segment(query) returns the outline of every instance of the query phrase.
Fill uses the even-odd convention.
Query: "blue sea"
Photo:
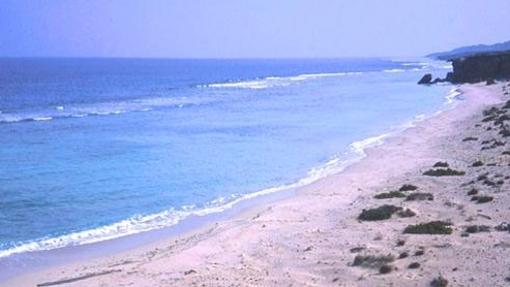
[[[362,157],[364,147],[382,142],[384,135],[398,132],[413,122],[446,107],[451,100],[452,85],[421,86],[415,83],[427,71],[443,77],[451,68],[443,62],[372,59],[207,60],[125,59],[4,59],[0,60],[0,256],[86,244],[175,225],[191,215],[198,216],[224,211],[237,203],[260,195],[298,187],[339,171]]]

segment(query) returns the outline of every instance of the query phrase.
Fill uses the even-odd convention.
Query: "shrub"
[[[379,199],[397,198],[401,198],[406,197],[406,194],[402,192],[398,191],[389,191],[391,192],[384,193],[380,193],[375,195],[374,198]]]
[[[484,173],[486,174],[479,175],[477,178],[477,181],[480,181],[488,179],[488,173]]]
[[[476,137],[467,137],[463,139],[464,142],[471,141],[476,141],[479,139]]]
[[[491,196],[482,195],[480,196],[473,196],[471,199],[471,201],[476,201],[476,203],[480,204],[489,202],[493,200],[493,197]]]
[[[423,250],[417,250],[414,255],[417,256],[421,256],[425,254],[425,251]]]
[[[403,252],[399,255],[399,259],[407,258],[409,256],[408,252]]]
[[[404,241],[406,240],[398,240],[397,242],[397,246],[404,246],[406,242]]]
[[[510,137],[510,130],[509,130],[505,128],[501,130],[500,130],[499,134],[503,136],[504,137]]]
[[[364,247],[353,247],[355,248],[351,248],[350,251],[352,253],[356,253],[360,252],[366,248]]]
[[[416,269],[420,267],[421,266],[418,262],[414,262],[410,264],[409,264],[408,268],[411,269]]]
[[[384,265],[379,268],[379,273],[381,274],[385,274],[390,273],[393,269],[394,268],[390,265]]]
[[[433,166],[434,167],[449,167],[449,164],[447,162],[443,162],[439,161],[440,162],[436,162]]]
[[[492,108],[483,111],[483,115],[486,116],[492,115],[496,115],[500,113],[500,109],[499,109],[495,107],[490,107]]]
[[[377,256],[373,255],[357,255],[354,260],[352,264],[352,266],[356,266],[372,268],[379,268],[382,266],[392,262],[395,260],[394,256],[390,255],[381,255]]]
[[[403,192],[406,191],[413,191],[417,189],[418,189],[418,187],[414,185],[410,184],[405,184],[400,187],[399,191]]]
[[[398,216],[406,218],[407,217],[412,217],[416,215],[416,213],[415,212],[408,208],[407,209],[400,211],[397,213]]]
[[[467,192],[467,195],[470,196],[478,194],[478,190],[474,188],[471,189],[471,190]]]
[[[406,201],[413,201],[420,200],[418,201],[425,200],[430,200],[428,201],[434,200],[434,196],[430,193],[420,193],[419,192],[410,194],[406,197]]]
[[[373,221],[389,219],[394,213],[401,210],[403,208],[391,205],[382,205],[382,206],[375,208],[366,210],[365,208],[358,217],[359,220],[368,221]]]
[[[490,227],[489,226],[481,225],[469,225],[471,226],[467,226],[465,230],[468,233],[473,233],[484,232],[488,232],[490,231]]]
[[[441,234],[445,235],[450,234],[452,233],[452,229],[450,226],[451,224],[446,222],[440,221],[432,221],[432,222],[416,224],[407,226],[404,230],[404,233],[413,234]]]
[[[443,169],[430,169],[424,172],[423,174],[429,176],[461,176],[465,175],[465,172],[464,171],[460,171],[454,170],[450,168],[447,168]]]
[[[482,166],[484,165],[482,161],[478,160],[479,161],[475,161],[472,165],[473,167],[477,167]]]
[[[448,284],[448,280],[447,280],[441,276],[439,276],[431,281],[430,286],[433,287],[446,287]]]
[[[500,224],[495,227],[495,230],[500,231],[510,231],[510,224],[505,222],[504,222]]]

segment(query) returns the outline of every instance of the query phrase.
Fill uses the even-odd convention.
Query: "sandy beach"
[[[175,238],[166,238],[152,244],[111,256],[49,268],[39,272],[16,277],[1,286],[329,286],[429,286],[434,279],[440,284],[439,277],[449,282],[448,286],[506,286],[510,280],[509,264],[510,240],[508,230],[510,198],[508,193],[510,160],[507,144],[507,109],[502,107],[509,96],[510,85],[502,82],[488,86],[481,84],[460,86],[462,100],[454,107],[422,121],[401,133],[386,140],[384,144],[367,150],[367,157],[339,173],[297,190],[295,196],[276,202],[254,207],[230,220],[221,221]],[[423,228],[414,224],[436,222]],[[493,105],[498,108],[483,113]],[[375,211],[368,210],[385,206]]]

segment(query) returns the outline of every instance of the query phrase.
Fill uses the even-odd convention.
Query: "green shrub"
[[[467,137],[463,139],[464,142],[471,141],[476,141],[479,139],[476,137]]]
[[[397,215],[400,217],[404,217],[404,218],[408,217],[412,217],[416,215],[416,213],[410,209],[408,208],[404,210],[398,212]]]
[[[473,188],[469,191],[468,191],[467,195],[470,196],[478,194],[478,190],[474,188]]]
[[[376,194],[374,197],[374,198],[379,199],[398,198],[401,198],[406,197],[406,194],[402,192],[398,191],[391,191],[389,192]]]
[[[410,184],[405,184],[400,187],[399,191],[403,192],[406,191],[413,191],[417,189],[418,189],[418,187],[414,185]]]
[[[448,280],[447,280],[441,276],[439,276],[431,281],[430,286],[433,287],[446,287],[448,284]]]
[[[377,256],[373,255],[357,255],[354,259],[352,266],[356,266],[372,268],[379,268],[384,265],[385,265],[394,261],[395,259],[393,255],[381,255]]]
[[[444,234],[442,235],[451,234],[453,229],[449,226],[452,224],[446,222],[440,221],[432,221],[432,222],[416,224],[407,226],[404,230],[404,233],[413,234]]]
[[[479,161],[475,161],[472,165],[474,167],[479,167],[484,165],[482,161],[478,160]]]
[[[393,269],[394,268],[390,265],[384,265],[379,268],[379,273],[382,274],[386,274],[390,273]]]
[[[489,202],[493,200],[493,197],[491,196],[482,195],[480,196],[473,196],[471,199],[471,201],[476,201],[476,203],[480,204]]]
[[[368,221],[375,221],[389,219],[396,212],[402,210],[402,208],[400,207],[395,206],[391,205],[383,205],[381,206],[376,208],[368,209],[364,209],[358,217],[359,220]]]
[[[488,232],[490,231],[490,227],[489,226],[481,225],[469,225],[471,226],[467,226],[465,230],[468,233],[475,233],[484,232]]]
[[[434,196],[430,193],[420,193],[419,192],[410,194],[406,197],[406,201],[416,201],[416,200],[420,201],[425,200],[430,200],[428,201],[434,200]]]
[[[460,171],[454,170],[450,168],[447,168],[443,169],[430,169],[424,172],[423,174],[429,176],[461,176],[465,175],[465,172],[464,171]]]
[[[439,162],[441,161],[437,162],[432,166],[435,167],[449,167],[449,164],[446,162]]]

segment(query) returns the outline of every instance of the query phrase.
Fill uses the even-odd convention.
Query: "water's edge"
[[[430,115],[418,115],[401,125],[391,128],[385,133],[351,143],[349,151],[344,154],[335,156],[321,167],[311,169],[305,177],[293,183],[266,189],[232,198],[218,205],[207,208],[190,211],[167,225],[143,230],[136,230],[131,233],[125,233],[109,238],[101,237],[100,240],[83,243],[79,245],[64,246],[55,248],[53,242],[62,242],[62,238],[51,238],[52,242],[48,242],[48,250],[37,248],[40,246],[28,246],[35,249],[26,251],[27,246],[20,246],[18,250],[11,250],[10,255],[0,250],[0,282],[5,281],[13,277],[51,267],[73,262],[116,254],[147,245],[159,241],[197,230],[215,222],[231,219],[252,208],[281,200],[293,196],[299,188],[313,183],[326,177],[337,174],[366,157],[366,150],[384,143],[386,139],[397,136],[409,128],[414,127],[417,123],[435,116],[456,106],[457,100],[462,100],[462,94],[454,86],[446,96],[444,104],[439,110]],[[149,220],[153,218],[159,218],[166,215],[161,213],[142,220]],[[120,227],[116,226],[110,230],[117,230]]]

